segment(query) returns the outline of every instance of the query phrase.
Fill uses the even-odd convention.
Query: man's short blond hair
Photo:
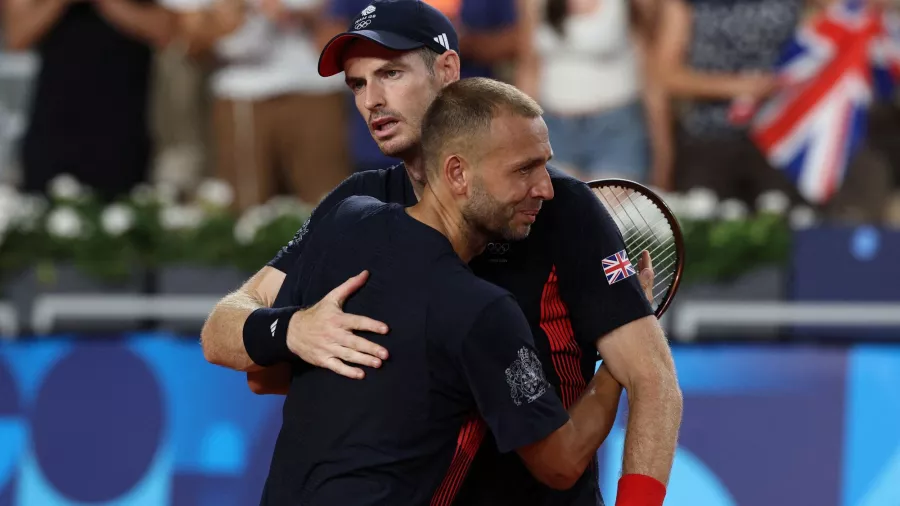
[[[505,114],[529,118],[535,118],[543,115],[543,111],[536,101],[514,86],[487,78],[466,78],[452,83],[444,88],[428,109],[423,120],[422,129],[422,147],[427,176],[429,180],[436,176],[445,157],[454,152],[463,152],[472,153],[472,146],[477,146],[479,140],[490,134],[491,120]]]

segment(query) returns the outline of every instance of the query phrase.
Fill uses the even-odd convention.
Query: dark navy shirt
[[[389,334],[364,336],[389,348],[392,356],[378,369],[368,369],[364,380],[347,379],[326,369],[296,370],[285,402],[283,426],[278,438],[262,503],[268,505],[348,506],[363,505],[417,505],[450,504],[454,497],[440,487],[453,469],[461,432],[475,435],[481,425],[470,420],[484,419],[502,453],[542,440],[569,420],[568,414],[544,374],[526,319],[510,293],[474,275],[441,233],[409,216],[402,205],[383,203],[371,197],[353,196],[343,201],[324,215],[305,240],[304,259],[289,291],[294,304],[319,300],[344,280],[368,268],[370,276],[365,285],[345,303],[346,311],[378,319],[390,326]]]
[[[545,202],[528,238],[517,243],[489,243],[485,252],[470,263],[473,273],[511,292],[528,321],[545,375],[566,408],[572,407],[594,374],[597,357],[596,339],[621,326],[652,313],[635,275],[610,285],[602,268],[602,259],[625,249],[623,239],[611,217],[587,185],[550,167],[550,174],[555,194],[553,199]],[[602,504],[595,462],[575,486],[566,491],[557,491],[545,486],[532,477],[516,453],[499,453],[494,435],[482,425],[460,435],[459,449],[452,467],[456,471],[441,484],[442,493],[454,496],[461,505],[511,505],[582,506]],[[269,264],[287,274],[285,288],[305,261],[304,246],[310,230],[317,230],[322,218],[330,209],[351,195],[368,195],[383,201],[409,206],[417,201],[404,166],[399,165],[390,169],[358,173],[348,179],[327,196],[294,238]],[[275,305],[290,305],[285,298],[289,289],[283,288]],[[334,282],[335,288],[356,272]],[[384,346],[392,352],[392,342],[387,340]],[[478,447],[477,456],[470,450]],[[308,306],[317,300],[306,300]]]

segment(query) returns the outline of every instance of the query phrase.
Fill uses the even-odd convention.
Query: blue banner
[[[851,227],[823,226],[797,232],[794,236],[789,299],[804,302],[868,302],[895,303],[900,300],[900,263],[895,259],[900,258],[900,231],[868,226]],[[795,327],[793,335],[865,340],[884,339],[896,341],[900,332],[897,328],[823,327]]]
[[[86,504],[145,506],[220,506],[257,504],[280,423],[282,397],[253,395],[246,387],[244,375],[207,364],[196,342],[154,333],[108,343],[65,337],[0,345],[0,506],[70,506]],[[677,347],[674,353],[685,398],[684,420],[666,505],[675,506],[900,506],[900,347],[810,348],[761,346]],[[625,429],[620,423],[601,450],[601,486],[609,504],[613,504]]]

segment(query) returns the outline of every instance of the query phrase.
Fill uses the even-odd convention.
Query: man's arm
[[[248,372],[248,384],[254,393],[286,393],[290,380],[290,364],[273,364],[264,368],[252,360],[245,339],[250,338],[273,339],[266,328],[259,336],[253,335],[245,336],[244,328],[250,315],[260,309],[272,308],[288,272],[297,268],[302,260],[302,252],[311,233],[329,211],[346,198],[356,193],[358,178],[351,176],[324,198],[291,241],[259,272],[236,292],[226,297],[217,304],[204,326],[201,337],[205,357],[211,362],[232,369]],[[368,274],[364,272],[346,281],[311,307],[293,312],[289,318],[283,342],[278,344],[286,347],[287,351],[313,366],[322,367],[351,378],[363,378],[362,369],[349,366],[345,362],[377,367],[389,354],[384,348],[352,333],[357,330],[384,334],[388,331],[386,325],[368,318],[343,313],[341,308],[344,301],[365,283]],[[300,305],[304,301],[291,301]]]
[[[174,14],[161,6],[151,3],[140,3],[130,0],[94,0],[101,15],[122,32],[142,41],[153,47],[164,47],[169,43],[175,33],[176,21]]]
[[[662,77],[658,73],[659,66],[655,60],[656,55],[654,51],[659,15],[659,0],[635,0],[632,4],[632,29],[637,55],[641,63],[643,78],[642,93],[649,132],[652,155],[651,180],[656,187],[668,191],[672,185],[672,174],[675,155],[670,101]]]
[[[188,51],[191,56],[198,57],[208,54],[215,46],[216,42],[234,32],[241,27],[245,20],[246,7],[242,0],[214,0],[209,6],[203,6],[195,4],[179,9],[178,20],[179,30],[188,45]]]
[[[602,365],[587,390],[567,413],[552,387],[545,379],[541,363],[536,354],[530,329],[521,310],[510,295],[494,302],[483,310],[463,342],[458,363],[480,413],[493,433],[501,453],[516,450],[530,471],[536,478],[552,488],[568,489],[582,476],[592,457],[613,426],[622,388]]]
[[[241,371],[253,371],[262,369],[249,357],[243,341],[243,328],[247,319],[256,309],[273,307],[272,306],[285,278],[284,273],[270,266],[265,266],[236,291],[224,297],[215,307],[202,328],[201,335],[201,342],[205,358],[211,363]]]
[[[292,376],[292,369],[290,363],[281,363],[255,371],[247,371],[247,381],[251,392],[260,395],[287,395],[289,390]]]
[[[274,23],[285,26],[294,26],[310,30],[314,28],[320,19],[324,8],[324,4],[320,4],[313,6],[300,8],[287,6],[282,0],[261,0],[260,5],[260,11]]]
[[[741,97],[756,99],[763,98],[775,90],[777,83],[775,76],[770,74],[762,75],[734,74],[699,71],[689,67],[686,62],[686,56],[691,36],[691,7],[683,0],[669,0],[662,2],[658,36],[655,45],[656,61],[659,66],[657,75],[661,77],[668,92],[671,96],[690,98],[701,98],[726,100]]]
[[[72,0],[6,0],[3,5],[3,30],[5,34],[5,43],[10,50],[20,51],[29,49],[43,37],[54,25],[70,4]]]
[[[369,273],[364,272],[343,283],[310,308],[293,312],[287,323],[285,343],[287,350],[312,365],[328,368],[344,376],[361,379],[364,375],[361,369],[348,366],[344,361],[378,368],[388,352],[379,346],[353,334],[353,330],[369,331],[384,334],[388,330],[385,324],[365,317],[343,313],[341,307],[346,299],[365,284]],[[256,363],[247,348],[248,338],[245,326],[252,313],[262,309],[271,308],[285,278],[285,274],[267,265],[235,292],[225,297],[216,305],[201,332],[201,341],[205,358],[211,363],[246,372],[260,372],[264,366]],[[282,392],[286,386],[277,380],[284,377],[284,366],[269,375],[248,378],[252,390],[257,391],[265,386]],[[275,331],[269,336],[267,327],[262,339],[273,339]],[[279,322],[276,318],[273,327]]]
[[[519,26],[518,44],[520,48],[515,71],[515,85],[524,92],[536,100],[539,93],[539,74],[540,58],[534,45],[534,34],[539,22],[540,16],[536,2],[529,0],[518,0]]]
[[[673,461],[682,417],[683,402],[670,349],[657,319],[651,315],[619,327],[600,339],[597,344],[597,348],[613,377],[626,389],[629,405],[629,415],[626,431],[622,471],[624,475],[633,474],[649,476],[667,485]]]
[[[608,212],[593,195],[586,185],[576,182],[557,184],[556,199],[560,208],[553,211],[557,215],[554,257],[559,278],[560,293],[569,308],[573,327],[582,349],[597,349],[613,376],[627,390],[631,415],[626,429],[625,472],[627,478],[620,482],[620,497],[634,497],[626,489],[631,489],[636,482],[641,482],[642,488],[653,488],[660,505],[665,495],[665,486],[672,463],[681,417],[682,402],[668,345],[650,306],[642,270],[652,271],[649,255],[643,252],[637,262],[641,275],[609,280],[599,260],[625,250],[624,240]],[[564,217],[578,215],[580,220],[569,220]],[[656,425],[656,417],[666,417]]]
[[[622,389],[621,385],[612,377],[605,365],[601,365],[597,372],[580,398],[568,411],[570,419],[567,423],[542,440],[516,450],[531,473],[545,484],[553,488],[562,489],[571,488],[582,475],[594,456],[614,425]]]

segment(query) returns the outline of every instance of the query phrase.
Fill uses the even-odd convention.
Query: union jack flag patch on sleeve
[[[610,285],[636,274],[635,269],[627,257],[627,251],[623,250],[601,260],[602,264],[609,285]]]

